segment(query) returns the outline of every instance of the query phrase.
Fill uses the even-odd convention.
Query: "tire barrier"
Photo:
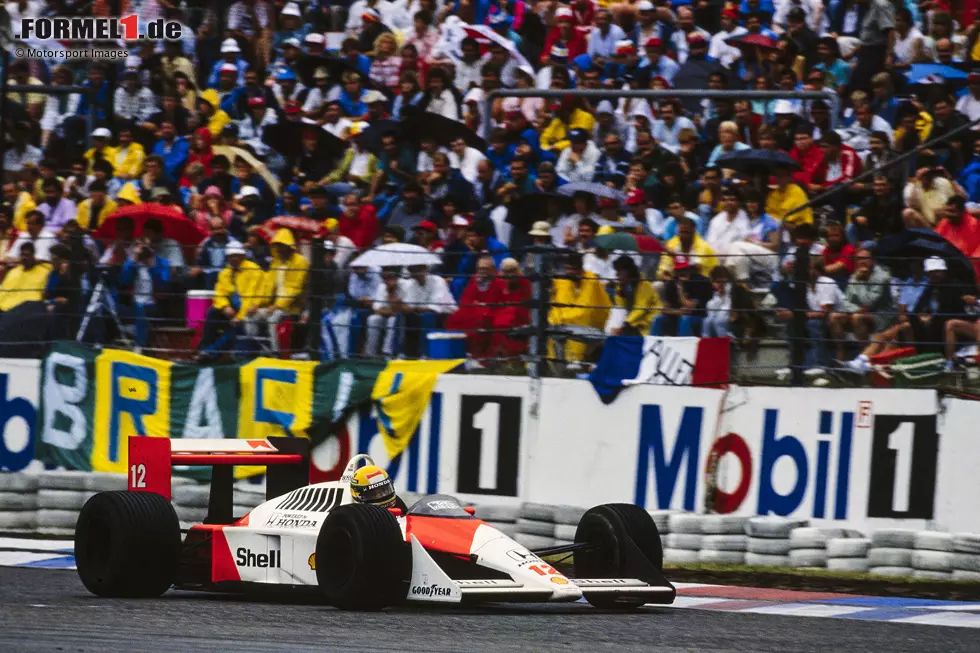
[[[980,581],[980,534],[882,528],[865,536],[850,529],[812,527],[805,521],[775,516],[751,517],[728,515],[702,515],[665,510],[649,510],[663,543],[665,562],[676,565],[712,564],[741,564],[769,568],[809,568],[897,577]],[[102,473],[48,471],[36,473],[0,473],[0,533],[31,534],[72,537],[79,512],[93,493],[126,489],[125,476]],[[577,526],[586,509],[573,506],[526,503],[519,505],[475,505],[475,515],[532,550],[574,542]],[[207,513],[209,486],[181,477],[173,477],[173,503],[183,529],[203,521]],[[265,486],[260,483],[239,480],[234,487],[234,515],[242,516],[265,501]],[[409,492],[400,495],[409,507],[422,497]]]

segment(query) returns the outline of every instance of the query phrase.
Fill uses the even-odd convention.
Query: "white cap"
[[[924,265],[925,272],[946,271],[948,268],[945,260],[937,256],[927,258]]]
[[[554,16],[556,20],[561,19],[574,19],[574,13],[570,8],[562,6],[557,9]]]
[[[378,91],[373,89],[364,93],[362,97],[362,102],[366,104],[370,104],[378,102],[385,102],[386,100],[385,96]]]
[[[614,113],[614,108],[612,104],[609,100],[601,100],[598,105],[596,111],[597,114],[601,114],[605,113],[612,114]]]
[[[456,226],[469,226],[471,223],[469,219],[464,216],[458,214],[453,217],[451,225]]]
[[[222,72],[229,72],[237,74],[239,69],[233,64],[224,62],[219,69],[219,73]]]
[[[241,188],[240,192],[234,197],[239,200],[249,196],[253,196],[260,197],[260,192],[256,187],[248,185]]]
[[[651,11],[656,8],[650,0],[641,0],[637,5],[637,11]]]
[[[293,37],[284,40],[281,46],[282,48],[289,47],[294,47],[299,48],[301,47],[301,43],[298,38]]]
[[[791,102],[786,99],[779,99],[774,103],[773,110],[773,114],[795,114],[797,113]]]
[[[299,7],[295,2],[288,2],[283,8],[280,12],[280,16],[289,16],[302,17]]]
[[[225,248],[225,252],[226,256],[239,255],[246,255],[246,251],[244,247],[241,243],[237,241],[233,241],[228,243]]]
[[[240,53],[241,50],[236,40],[232,38],[226,38],[222,43],[220,52],[221,54],[234,53]]]
[[[126,59],[125,63],[126,69],[137,69],[141,67],[142,63],[142,58],[137,55],[130,54]]]
[[[323,45],[325,42],[325,36],[321,33],[316,32],[308,33],[304,39],[305,43],[313,43]]]
[[[474,87],[467,91],[463,98],[463,103],[470,102],[483,102],[485,99],[485,94],[483,90],[478,87]]]
[[[107,128],[103,127],[99,127],[92,132],[92,138],[110,138],[112,135],[111,131]]]

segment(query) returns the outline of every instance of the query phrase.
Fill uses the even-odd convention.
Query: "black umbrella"
[[[315,84],[314,75],[317,69],[325,68],[332,82],[339,82],[345,73],[351,72],[359,74],[364,88],[388,92],[387,87],[376,84],[370,80],[368,76],[355,65],[347,60],[333,56],[321,55],[306,55],[299,60],[296,65],[296,71],[304,85],[312,88]]]
[[[799,170],[799,164],[787,154],[780,150],[773,150],[762,148],[751,148],[727,153],[720,156],[716,161],[720,167],[732,169],[742,172],[753,172],[761,169],[768,171],[782,167]]]
[[[299,121],[286,121],[266,126],[263,131],[262,141],[287,158],[302,155],[302,138],[308,132],[316,134],[317,140],[316,152],[332,158],[340,157],[350,145],[317,125]]]
[[[461,122],[440,115],[425,111],[410,113],[405,123],[405,133],[416,139],[429,137],[439,144],[448,147],[454,140],[463,139],[469,147],[476,149],[482,153],[486,151],[488,147],[487,142]]]
[[[508,213],[506,221],[525,233],[529,231],[534,222],[559,216],[570,208],[571,203],[570,198],[553,193],[534,193],[519,197],[511,202],[508,206]]]
[[[950,281],[965,285],[964,292],[976,293],[977,282],[975,270],[969,257],[940,235],[930,229],[905,229],[900,233],[883,236],[875,249],[875,258],[889,268],[895,277],[906,278],[910,275],[910,263],[917,260],[921,261],[927,258],[936,256],[946,260]]]
[[[381,142],[383,135],[394,134],[396,138],[401,139],[408,136],[411,132],[403,128],[403,124],[397,121],[388,119],[383,119],[372,122],[360,135],[361,142],[363,147],[370,152],[376,155],[380,155],[382,148]]]

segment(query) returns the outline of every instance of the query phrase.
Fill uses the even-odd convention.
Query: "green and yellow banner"
[[[262,438],[270,436],[310,437],[317,444],[354,409],[372,401],[377,410],[379,427],[391,458],[407,448],[427,406],[439,374],[452,370],[463,361],[343,361],[327,363],[260,358],[241,365],[204,366],[184,365],[114,349],[96,350],[73,343],[58,343],[44,361],[42,376],[39,458],[45,462],[70,469],[125,473],[127,468],[127,438],[135,436],[209,438]]]

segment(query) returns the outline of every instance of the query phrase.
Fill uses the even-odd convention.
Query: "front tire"
[[[636,578],[647,580],[651,575],[651,570],[659,574],[663,566],[663,551],[658,530],[654,521],[646,511],[632,504],[605,504],[590,509],[582,517],[576,531],[575,542],[590,545],[588,549],[576,551],[574,555],[575,576],[581,578]],[[636,597],[586,593],[586,598],[593,606],[601,608],[634,609],[643,605],[646,600]]]
[[[181,536],[178,518],[171,502],[159,494],[122,491],[100,492],[90,498],[80,511],[75,534],[75,552],[77,571],[84,586],[95,595],[105,597],[156,597],[167,591],[174,583],[181,543]]]
[[[334,509],[325,521],[318,536],[316,548],[316,573],[319,586],[328,602],[342,610],[375,611],[400,603],[406,597],[411,575],[411,557],[396,518],[386,509],[368,504],[347,504]]]

